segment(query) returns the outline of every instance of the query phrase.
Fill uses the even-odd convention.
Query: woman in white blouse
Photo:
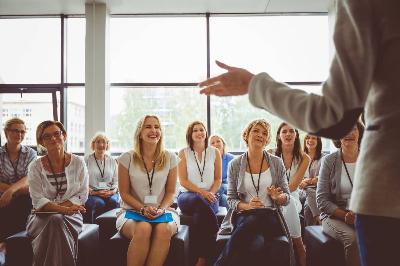
[[[179,225],[179,217],[175,210],[168,207],[173,203],[177,178],[177,165],[179,160],[174,153],[164,150],[163,141],[163,137],[159,117],[151,115],[147,115],[139,120],[135,133],[134,140],[134,149],[121,155],[119,159],[118,170],[118,177],[122,211],[117,216],[116,227],[123,236],[131,240],[128,248],[127,261],[127,266],[140,265],[162,265],[167,257],[172,236],[177,232]],[[163,223],[153,223],[152,220],[159,217],[165,213],[170,213],[172,217],[172,221]],[[132,210],[143,217],[142,221],[131,219],[127,216]]]
[[[84,221],[90,223],[94,223],[96,217],[105,212],[119,207],[118,181],[117,172],[117,161],[105,153],[109,150],[109,141],[107,137],[104,133],[96,133],[91,142],[91,148],[94,152],[84,157],[84,159],[88,169],[89,177],[89,197],[85,205],[86,209],[86,213],[84,216]]]
[[[86,167],[82,158],[71,153],[67,153],[64,149],[65,142],[67,138],[67,134],[64,127],[60,122],[54,121],[44,121],[37,126],[36,137],[37,143],[39,148],[44,148],[46,155],[32,162],[29,167],[28,174],[29,191],[31,196],[34,210],[33,214],[28,218],[27,229],[28,234],[32,240],[33,254],[33,265],[69,265],[76,265],[78,236],[82,229],[83,221],[81,213],[85,212],[83,205],[86,201],[88,196],[88,176]]]
[[[188,146],[179,152],[179,156],[181,160],[179,164],[179,179],[181,186],[181,191],[178,197],[178,205],[183,213],[193,216],[191,239],[195,246],[193,248],[196,252],[197,261],[195,266],[202,266],[211,260],[215,252],[216,234],[219,228],[216,216],[219,206],[219,196],[218,192],[221,184],[222,167],[221,156],[217,149],[208,145],[208,135],[205,127],[203,123],[199,121],[194,121],[188,127],[186,133],[186,141]]]

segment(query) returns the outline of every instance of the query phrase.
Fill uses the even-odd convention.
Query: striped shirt
[[[23,177],[27,176],[28,170],[28,166],[35,158],[36,160],[37,155],[36,151],[29,147],[21,145],[21,151],[19,157],[15,162],[11,162],[7,153],[6,147],[1,145],[0,150],[0,183],[12,184],[17,182]],[[16,161],[19,164],[15,165]]]
[[[63,197],[67,189],[67,180],[65,172],[60,173],[54,174],[50,173],[46,173],[48,180],[51,184],[56,190],[57,192],[56,197],[60,198]]]

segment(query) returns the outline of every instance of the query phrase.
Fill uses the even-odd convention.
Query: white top
[[[85,163],[86,163],[89,175],[89,186],[92,188],[105,188],[101,185],[106,184],[108,188],[114,188],[118,186],[117,165],[117,161],[109,155],[105,155],[105,160],[99,160],[95,160],[94,154],[85,155],[84,159]],[[104,176],[102,177],[100,170],[104,173]]]
[[[59,198],[56,198],[56,189],[48,180],[47,176],[52,174],[45,170],[39,157],[29,165],[28,176],[29,191],[32,199],[33,208],[37,210],[41,208],[49,202],[54,201],[60,203],[68,200],[77,205],[84,205],[88,197],[88,173],[83,158],[73,154],[71,156],[71,161],[69,165],[65,167],[65,173],[67,181],[67,189],[64,195]]]
[[[185,155],[186,161],[187,176],[189,181],[196,185],[200,183],[203,178],[204,184],[205,182],[204,189],[209,191],[214,182],[214,167],[216,156],[216,148],[209,146],[202,152],[201,157],[201,161],[197,160],[200,158],[196,152],[196,159],[193,151],[188,147],[183,150]],[[181,186],[180,191],[187,192],[188,190]],[[201,177],[200,171],[203,172],[202,179]],[[204,158],[205,151],[206,151],[206,158]],[[204,166],[204,172],[202,171]]]
[[[140,202],[144,203],[145,196],[150,195],[148,178],[146,170],[142,170],[141,166],[133,163],[133,150],[128,152],[124,153],[119,157],[118,162],[122,164],[128,170],[130,182],[130,192],[133,197]],[[173,152],[166,151],[167,158],[165,167],[161,170],[156,170],[154,174],[152,186],[152,195],[157,196],[157,204],[146,204],[149,205],[159,206],[163,199],[165,194],[165,187],[167,182],[167,178],[170,170],[174,168],[178,165],[179,159]],[[121,199],[120,206],[124,209],[134,209],[126,203]],[[150,172],[151,177],[152,172]]]
[[[260,180],[259,193],[258,195],[264,206],[269,207],[273,206],[271,198],[268,195],[266,189],[267,187],[271,186],[272,182],[272,178],[271,173],[269,167],[267,170],[261,173]],[[246,194],[244,200],[247,204],[254,197],[252,196],[257,196],[257,193],[252,181],[251,174],[247,172],[245,172],[244,183],[244,187],[247,193]],[[259,175],[253,173],[254,184],[257,186],[258,184]]]
[[[352,186],[347,175],[347,174],[344,166],[342,162],[341,178],[340,185],[340,189],[343,199],[349,200],[351,196],[352,190]],[[346,163],[347,169],[349,173],[350,177],[353,183],[354,178],[356,163]]]

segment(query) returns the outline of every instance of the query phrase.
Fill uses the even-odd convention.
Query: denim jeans
[[[220,198],[219,201],[219,206],[220,206],[224,207],[229,208],[227,201],[227,186],[229,186],[225,183],[222,183],[220,188],[219,191]]]
[[[96,217],[107,211],[114,209],[119,207],[119,195],[120,194],[116,193],[114,195],[108,198],[101,198],[103,197],[89,195],[88,199],[85,204],[86,212],[84,215],[84,222],[87,223],[95,223],[95,221]]]
[[[289,258],[289,252],[280,256],[275,253],[273,254],[268,251],[273,250],[272,246],[272,238],[282,235],[284,235],[282,228],[277,216],[268,212],[267,214],[253,214],[249,215],[239,214],[235,222],[234,229],[230,238],[224,248],[215,265],[216,266],[263,265],[287,265]]]
[[[357,214],[355,224],[356,232],[361,260],[361,265],[366,266],[383,266],[381,265],[390,266],[399,265],[399,254],[398,256],[399,248],[398,241],[400,238],[400,219],[386,217],[365,215]]]
[[[191,226],[192,227],[190,239],[194,246],[193,250],[197,251],[196,257],[202,257],[210,260],[214,254],[216,243],[216,234],[219,228],[216,214],[218,211],[218,200],[212,204],[198,194],[193,192],[181,192],[178,196],[178,205],[182,212],[187,215],[191,215],[193,218]]]

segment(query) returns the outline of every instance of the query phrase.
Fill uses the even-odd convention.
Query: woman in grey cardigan
[[[344,247],[346,266],[355,266],[360,265],[360,262],[354,227],[355,214],[349,210],[349,202],[352,191],[356,161],[358,157],[359,147],[363,132],[363,125],[359,122],[353,128],[351,132],[339,141],[335,141],[335,145],[339,150],[331,154],[324,157],[320,171],[317,188],[317,205],[321,212],[321,218],[323,231],[327,234],[343,243]]]
[[[76,265],[78,236],[82,229],[83,223],[82,213],[86,211],[83,205],[88,197],[88,175],[84,161],[78,156],[65,152],[64,145],[67,137],[66,130],[60,122],[52,121],[45,121],[38,125],[36,133],[37,144],[45,148],[47,155],[40,158],[32,162],[29,167],[28,176],[29,190],[32,200],[34,211],[32,215],[28,218],[27,229],[28,234],[32,240],[33,255],[33,265],[48,266],[58,265],[59,266],[72,266]]]
[[[275,156],[269,154],[264,150],[270,139],[270,126],[266,121],[261,119],[252,121],[243,132],[242,136],[248,147],[247,152],[231,161],[228,174],[228,203],[230,208],[223,222],[220,234],[232,234],[229,240],[215,265],[265,265],[265,259],[260,259],[259,254],[264,255],[268,244],[268,240],[275,236],[284,235],[281,221],[274,211],[262,208],[279,206],[288,204],[289,200],[289,191],[287,181],[285,175],[285,170],[281,159]],[[267,260],[276,259],[281,260],[284,259],[270,256]]]

